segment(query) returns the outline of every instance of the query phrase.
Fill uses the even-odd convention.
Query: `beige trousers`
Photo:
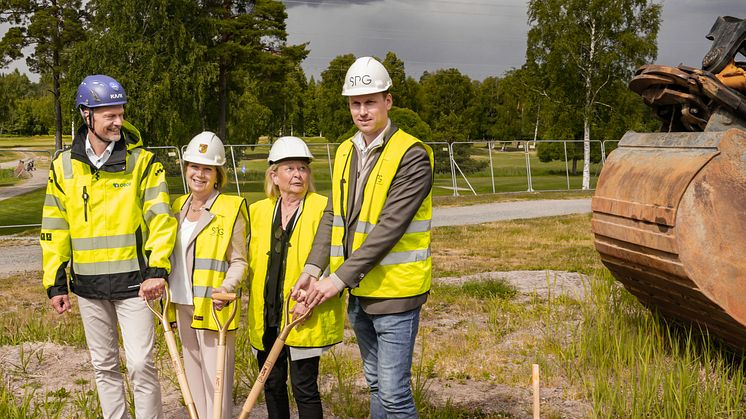
[[[134,396],[136,419],[163,418],[160,384],[152,356],[154,345],[154,327],[153,316],[144,302],[138,297],[121,300],[100,300],[78,297],[80,312],[95,374],[96,384],[104,418],[117,419],[130,417],[127,412],[124,381],[119,366],[119,344],[117,324],[121,331],[126,360],[128,378],[132,386]]]
[[[177,325],[182,345],[185,371],[187,379],[198,414],[200,418],[212,418],[215,379],[217,362],[217,348],[219,335],[216,331],[196,329],[191,328],[194,306],[175,304],[177,315]],[[235,361],[235,331],[229,331],[226,337],[226,357],[224,371],[222,419],[229,419],[233,408],[232,395]]]

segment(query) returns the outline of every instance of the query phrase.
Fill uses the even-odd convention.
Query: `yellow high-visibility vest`
[[[85,126],[79,132],[71,148],[59,154],[52,163],[43,210],[40,242],[43,253],[43,283],[50,296],[67,293],[65,266],[72,260],[70,284],[71,291],[86,298],[103,299],[122,299],[136,297],[147,269],[156,269],[165,277],[170,270],[169,257],[176,239],[177,222],[170,212],[168,188],[163,167],[152,153],[140,147],[142,142],[136,129],[127,123],[123,126],[121,143],[127,144],[126,151],[117,143],[108,164],[98,170],[89,164],[84,150]],[[124,156],[121,163],[111,161],[116,157]]]
[[[362,205],[355,231],[346,231],[347,208],[350,177],[350,156],[354,146],[350,138],[337,148],[332,179],[332,195],[334,216],[331,241],[330,269],[333,273],[345,262],[344,243],[346,234],[353,234],[353,251],[360,247],[377,223],[387,197],[389,189],[404,154],[413,146],[422,146],[427,151],[432,169],[434,160],[432,149],[421,141],[399,129],[385,145],[365,184]],[[432,264],[430,244],[431,240],[432,192],[430,192],[419,208],[405,233],[389,252],[360,282],[358,287],[351,289],[351,293],[356,296],[375,298],[399,298],[417,296],[429,291],[431,282]]]
[[[194,310],[191,327],[197,329],[218,330],[212,315],[212,290],[221,286],[225,277],[229,264],[227,252],[233,233],[233,228],[238,217],[243,217],[245,225],[248,225],[248,216],[245,198],[238,196],[227,195],[222,193],[217,196],[209,210],[212,219],[197,236],[192,248],[194,252],[194,261],[191,281],[192,285]],[[173,202],[173,212],[180,212],[190,195],[182,195]],[[228,331],[237,329],[240,319],[240,299],[230,304],[238,304],[236,315],[228,327]],[[216,312],[221,324],[225,324],[232,308],[225,308]],[[240,297],[240,284],[237,288]]]
[[[259,350],[265,350],[262,339],[265,327],[264,320],[265,301],[264,294],[272,235],[272,223],[277,200],[265,199],[250,205],[251,236],[249,243],[250,276],[249,323],[250,341],[253,347]],[[283,290],[283,296],[288,296],[301,273],[311,249],[315,234],[327,203],[327,198],[309,191],[299,209],[300,213],[291,235],[287,252]],[[341,296],[334,296],[315,309],[311,317],[291,331],[286,341],[287,345],[297,347],[320,347],[332,345],[342,341],[344,322],[343,302]]]

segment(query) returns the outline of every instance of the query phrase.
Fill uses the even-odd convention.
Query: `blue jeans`
[[[413,351],[416,336],[418,331],[420,308],[401,313],[380,315],[371,315],[364,312],[357,297],[350,295],[348,306],[349,321],[355,333],[364,365],[364,374],[370,390],[370,409],[371,419],[388,418],[416,418],[417,414],[410,383]]]

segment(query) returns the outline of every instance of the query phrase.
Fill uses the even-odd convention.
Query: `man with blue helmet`
[[[60,315],[72,308],[68,292],[76,294],[94,369],[98,393],[104,418],[127,418],[125,387],[119,365],[118,327],[121,331],[127,364],[127,373],[133,389],[136,418],[163,418],[160,385],[152,355],[154,344],[153,318],[143,299],[157,299],[163,291],[170,268],[169,258],[175,242],[177,223],[171,212],[164,168],[151,152],[143,149],[139,131],[124,119],[125,91],[117,81],[105,75],[93,75],[85,78],[77,90],[76,102],[85,123],[74,136],[71,148],[60,153],[52,162],[44,205],[40,240],[43,253],[43,282],[52,306]]]

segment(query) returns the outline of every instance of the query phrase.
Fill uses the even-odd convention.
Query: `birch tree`
[[[557,120],[564,119],[564,126],[559,129],[582,130],[583,148],[583,189],[590,189],[591,134],[598,106],[614,106],[599,100],[607,90],[622,86],[630,79],[635,68],[655,59],[657,52],[657,36],[660,24],[661,5],[652,0],[528,0],[528,19],[530,26],[527,49],[527,67],[532,69],[543,81],[542,86],[538,86],[545,98],[553,104],[543,108],[550,110],[549,117]]]

